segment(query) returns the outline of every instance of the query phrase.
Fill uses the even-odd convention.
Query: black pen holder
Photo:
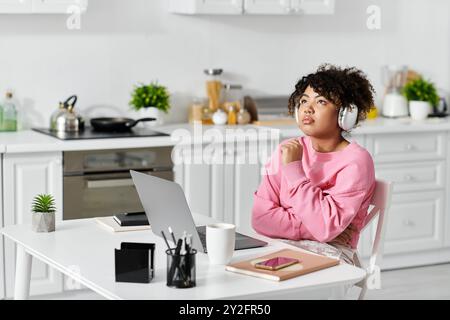
[[[155,243],[133,243],[123,242],[121,245],[121,249],[115,249],[115,276],[116,282],[148,283],[154,278],[154,257]]]
[[[191,288],[196,286],[196,257],[197,251],[193,248],[189,254],[180,255],[182,254],[175,254],[175,248],[170,250],[166,250],[167,260],[167,286],[175,288]]]

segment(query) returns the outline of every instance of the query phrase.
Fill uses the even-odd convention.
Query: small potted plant
[[[51,232],[55,231],[55,211],[56,213],[55,201],[52,195],[46,194],[40,194],[35,197],[32,204],[32,227],[33,231],[38,232]]]
[[[139,112],[139,116],[142,118],[152,117],[158,119],[153,122],[144,122],[149,125],[162,124],[163,122],[161,112],[163,112],[167,114],[170,108],[169,98],[170,96],[168,91],[166,87],[160,85],[156,82],[153,82],[147,85],[142,83],[135,85],[132,93],[132,97],[129,103],[132,108],[136,111]]]
[[[424,79],[421,77],[407,83],[403,89],[403,94],[409,102],[409,106],[410,110],[411,118],[415,120],[423,120],[427,118],[430,113],[432,113],[433,109],[439,102],[439,97],[436,89],[433,83]]]

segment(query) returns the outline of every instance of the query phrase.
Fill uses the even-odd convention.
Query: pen
[[[187,244],[188,250],[187,248],[188,254],[191,254],[192,246],[192,234],[188,234],[187,239]]]
[[[182,255],[186,255],[187,251],[186,248],[187,250],[186,238],[187,240],[186,231],[184,231],[182,239],[181,251],[180,254]]]
[[[186,240],[186,257],[185,255],[186,261],[185,268],[185,272],[187,276],[188,281],[191,281],[191,270],[192,266],[191,255],[191,240],[192,235],[190,234],[188,234]]]
[[[166,237],[163,230],[162,232],[161,230],[162,235],[169,250],[170,255],[172,255],[173,257],[172,250],[170,247]]]
[[[168,229],[171,235],[175,245],[177,245],[177,241],[171,227],[169,225]]]
[[[177,245],[170,269],[169,274],[170,278],[173,283],[174,280],[175,270],[178,269],[182,278],[185,283],[187,280],[186,276],[183,270],[179,264],[180,256],[180,252],[182,244],[182,239],[179,239]]]

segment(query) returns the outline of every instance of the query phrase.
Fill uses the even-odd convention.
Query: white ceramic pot
[[[34,213],[33,211],[32,216],[32,230],[36,232],[51,232],[55,231],[55,214],[53,213]]]
[[[146,107],[148,108],[143,108],[139,110],[138,115],[139,118],[154,118],[158,119],[156,121],[142,122],[138,124],[138,126],[143,127],[150,127],[154,126],[161,125],[163,124],[162,113],[160,110],[155,107]]]
[[[432,108],[430,103],[425,101],[410,101],[409,104],[410,113],[412,121],[413,120],[425,120],[431,112]]]
[[[227,124],[228,118],[228,116],[226,112],[221,109],[219,109],[213,114],[212,119],[213,123],[216,125],[223,125]]]

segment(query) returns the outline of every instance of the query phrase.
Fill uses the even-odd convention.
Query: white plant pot
[[[147,108],[143,108],[138,111],[138,117],[141,118],[154,118],[158,119],[156,121],[142,122],[137,125],[142,128],[149,127],[151,127],[163,124],[162,113],[160,110],[154,107],[149,107]]]
[[[428,115],[432,112],[432,108],[430,103],[425,101],[410,101],[409,104],[410,113],[412,121],[413,120],[423,120],[427,119]]]
[[[33,211],[32,216],[32,230],[36,232],[40,232],[46,233],[55,231],[55,214],[53,213],[34,213]]]

